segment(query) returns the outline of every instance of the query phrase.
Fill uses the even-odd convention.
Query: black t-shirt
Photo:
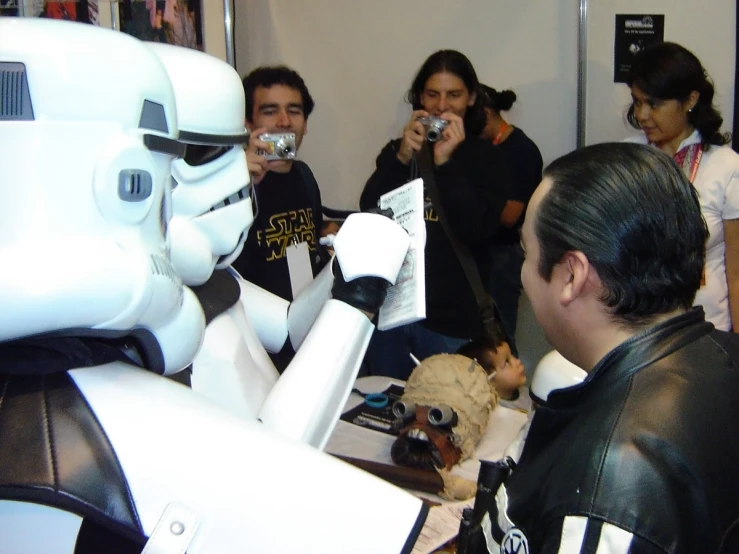
[[[542,179],[543,163],[541,154],[535,143],[520,129],[516,127],[505,141],[498,144],[498,148],[504,153],[506,162],[513,173],[514,179],[511,189],[510,200],[515,200],[527,205],[534,191]],[[520,240],[518,229],[522,225],[525,213],[525,208],[516,225],[511,228],[501,226],[493,240],[494,244],[518,244]]]
[[[232,265],[244,279],[289,301],[293,299],[286,254],[287,247],[296,242],[307,242],[314,276],[319,272],[323,265],[318,243],[322,218],[320,193],[310,170],[303,162],[295,161],[290,171],[284,174],[269,172],[256,187],[255,220],[251,227],[242,252]]]
[[[483,282],[489,279],[491,260],[491,240],[498,227],[502,211],[507,201],[513,176],[505,162],[503,153],[489,142],[474,136],[468,136],[457,148],[448,162],[435,168],[435,179],[450,226],[458,239],[468,247],[474,258]],[[427,318],[421,324],[434,331],[451,337],[470,338],[478,335],[482,329],[474,295],[460,263],[439,221],[427,193],[425,218],[427,235],[425,253]],[[400,141],[394,140],[387,144],[377,158],[375,171],[366,184],[360,199],[360,209],[365,210],[375,207],[380,196],[419,176],[415,165],[406,166],[397,159],[397,151]]]

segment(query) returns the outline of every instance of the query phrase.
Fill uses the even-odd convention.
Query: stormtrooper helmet
[[[45,334],[112,337],[131,335],[142,337],[148,368],[161,373],[175,372],[189,364],[203,341],[204,318],[198,302],[170,264],[168,230],[171,213],[170,164],[185,151],[179,141],[175,96],[165,68],[145,44],[125,34],[81,23],[29,18],[0,18],[0,168],[2,195],[0,206],[0,306],[0,342]]]
[[[244,148],[249,136],[244,126],[245,103],[242,83],[237,73],[231,66],[215,57],[187,48],[158,43],[148,44],[163,63],[174,86],[181,140],[186,146],[186,156],[174,160],[172,165],[173,189],[173,217],[170,228],[173,265],[187,285],[200,285],[209,279],[214,269],[226,268],[240,253],[253,219],[250,179]]]
[[[587,373],[582,369],[566,359],[557,350],[552,350],[542,357],[536,367],[531,384],[530,392],[533,398],[540,404],[544,404],[548,398],[549,394],[553,391],[578,385],[587,378]]]

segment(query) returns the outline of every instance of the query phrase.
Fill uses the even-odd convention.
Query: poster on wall
[[[119,4],[120,23],[122,31],[143,40],[167,43],[196,49],[203,50],[201,0],[121,0]]]
[[[0,0],[0,16],[19,16],[19,9],[16,0]]]
[[[733,150],[739,153],[739,55],[735,55],[734,80],[734,105],[733,122],[732,145]],[[735,53],[739,53],[739,33],[736,33]],[[739,28],[739,9],[737,9],[735,17],[736,17],[737,30]]]
[[[625,83],[631,70],[634,56],[643,50],[648,45],[664,41],[664,15],[634,15],[616,14],[615,19],[614,76],[614,83]]]
[[[0,0],[0,16],[13,16],[36,17],[67,20],[94,24],[99,25],[98,8],[98,0],[77,0],[73,1],[53,0]]]

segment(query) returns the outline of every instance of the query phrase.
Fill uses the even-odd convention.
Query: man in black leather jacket
[[[739,347],[734,335],[718,331],[704,319],[702,307],[691,307],[702,277],[707,233],[694,189],[669,157],[651,147],[620,143],[595,145],[571,153],[550,164],[529,205],[521,236],[526,258],[522,271],[524,287],[547,338],[567,359],[589,372],[583,384],[553,391],[535,414],[520,460],[498,492],[482,528],[487,530],[479,551],[538,554],[549,553],[574,554],[739,553]]]

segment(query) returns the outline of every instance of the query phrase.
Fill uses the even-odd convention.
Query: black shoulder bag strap
[[[485,290],[475,261],[467,246],[458,239],[449,225],[445,210],[440,198],[439,191],[435,181],[434,166],[429,143],[425,141],[418,155],[418,165],[421,177],[429,193],[434,208],[437,214],[440,223],[452,246],[466,276],[476,300],[479,315],[481,319],[484,331],[488,336],[505,336],[497,307],[491,295]]]

